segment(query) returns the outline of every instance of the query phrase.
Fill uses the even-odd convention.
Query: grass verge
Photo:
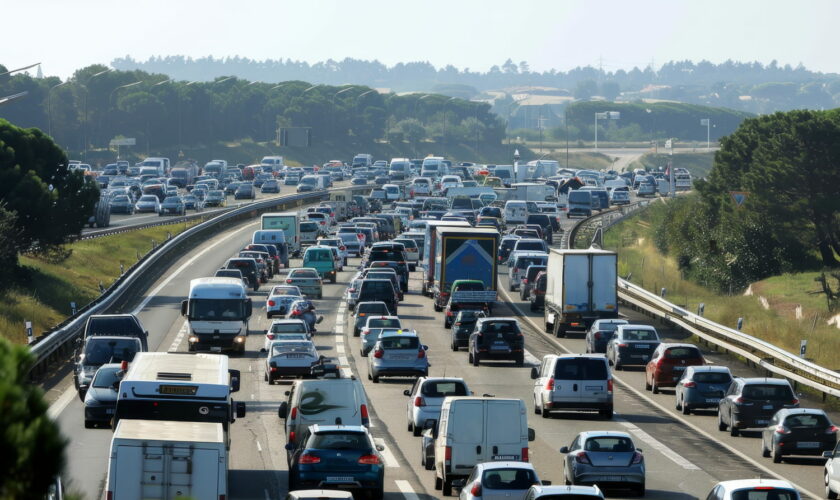
[[[24,321],[31,321],[35,337],[60,323],[71,314],[70,302],[75,302],[79,309],[100,295],[99,286],[100,282],[107,288],[120,276],[120,263],[128,270],[141,257],[151,250],[153,241],[159,244],[167,238],[167,232],[176,235],[190,226],[181,223],[144,229],[88,240],[83,240],[67,245],[70,255],[61,262],[51,262],[35,256],[21,255],[17,279],[0,296],[4,304],[0,311],[0,335],[16,343],[26,343]]]
[[[651,207],[611,228],[604,236],[604,247],[619,251],[619,274],[623,277],[630,276],[630,281],[658,294],[665,287],[667,300],[696,313],[699,303],[705,304],[705,317],[720,324],[735,328],[738,318],[744,318],[744,332],[778,346],[790,352],[799,352],[800,340],[808,340],[807,358],[827,368],[834,369],[839,367],[840,338],[837,328],[826,324],[829,315],[824,301],[809,292],[820,286],[812,280],[817,273],[804,273],[774,277],[755,284],[753,288],[755,295],[747,296],[737,292],[732,295],[715,293],[699,284],[682,279],[675,260],[659,253],[653,242],[653,234],[658,220],[665,216],[665,205],[652,203]],[[796,320],[789,307],[775,307],[781,304],[802,304],[804,319]],[[765,309],[757,297],[759,293],[769,301],[770,309]]]

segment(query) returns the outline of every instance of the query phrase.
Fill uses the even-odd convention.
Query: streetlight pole
[[[595,112],[595,143],[594,148],[596,152],[598,149],[598,119],[609,120],[616,120],[620,118],[620,113],[611,111],[609,112]]]
[[[107,102],[107,107],[110,108],[113,97],[116,92],[122,89],[127,88],[138,85],[144,82],[140,81],[137,81],[131,83],[116,87],[117,88],[113,89],[109,95],[108,104]]]
[[[449,102],[456,99],[454,96],[444,101],[443,108],[443,127],[442,131],[443,147],[443,156],[446,156],[447,143],[446,130],[446,121],[447,107]]]
[[[415,100],[413,114],[415,121],[419,121],[417,119],[417,107],[420,101],[427,98],[428,97],[432,96],[432,94],[426,94],[422,96]],[[415,159],[418,155],[417,153],[417,149],[416,138],[413,142],[414,148],[414,155]]]
[[[351,90],[355,87],[347,87],[347,88],[340,90],[333,95],[332,100],[331,115],[332,113],[331,128],[331,135],[335,136],[335,102],[338,95]]]
[[[23,67],[11,70],[5,71],[7,72],[0,73],[0,76],[4,76],[12,74],[18,72],[27,70],[40,65],[41,63],[39,62],[34,64],[33,64]]]
[[[711,123],[710,118],[704,118],[706,119],[701,119],[701,126],[705,125],[707,129],[707,151],[711,150],[710,149],[710,131]]]
[[[516,100],[507,105],[507,126],[506,133],[508,140],[508,148],[510,151],[511,145],[511,136],[509,132],[511,125],[511,109],[514,105],[518,105],[518,103],[524,100],[528,97],[523,97],[522,99]]]
[[[478,111],[480,107],[480,102],[476,102],[474,118],[475,145],[475,149],[477,160],[479,156],[479,149],[478,116]]]
[[[69,80],[63,82],[53,86],[48,90],[48,135],[53,138],[52,131],[52,114],[51,110],[52,108],[51,104],[52,92],[55,89],[68,83],[69,83]]]
[[[88,109],[88,101],[89,91],[87,86],[93,78],[111,72],[112,67],[94,74],[89,77],[86,83],[81,85],[85,92],[84,103],[83,130],[83,159],[86,160],[86,156],[88,143],[88,124],[89,120]]]

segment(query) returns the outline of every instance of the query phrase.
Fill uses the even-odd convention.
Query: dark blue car
[[[298,447],[293,443],[286,444],[286,448],[291,454],[288,474],[290,491],[302,489],[333,489],[368,492],[373,499],[382,500],[384,492],[384,461],[379,452],[384,448],[375,444],[367,429],[363,426],[325,425],[313,425],[305,431]]]

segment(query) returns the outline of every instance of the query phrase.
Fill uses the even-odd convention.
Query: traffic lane
[[[570,444],[577,432],[596,429],[628,431],[627,425],[618,421],[604,421],[595,414],[571,413],[549,419],[538,418],[533,413],[532,394],[533,382],[530,378],[530,367],[515,367],[511,362],[487,362],[476,368],[468,365],[466,351],[452,352],[449,346],[449,331],[442,328],[442,314],[433,312],[430,300],[419,295],[419,280],[411,279],[411,291],[401,305],[401,311],[410,313],[401,315],[405,327],[417,330],[423,343],[429,345],[430,376],[462,376],[476,396],[488,393],[500,397],[511,397],[525,400],[529,409],[529,426],[535,429],[537,440],[529,444],[531,459],[542,479],[550,480],[555,484],[564,484],[559,447]],[[367,359],[358,356],[359,338],[349,341],[353,347],[351,363],[355,363],[374,406],[412,466],[431,489],[435,474],[420,467],[420,440],[407,431],[407,405],[409,401],[402,391],[411,387],[414,378],[383,378],[378,385],[367,381]],[[651,498],[671,498],[708,492],[716,481],[699,469],[676,469],[673,460],[639,442],[644,451],[648,465],[647,483]],[[618,394],[616,404],[620,408],[630,407],[629,398]],[[501,307],[496,315],[507,315]],[[619,489],[614,493],[623,494]]]
[[[613,371],[613,377],[628,384],[630,392],[637,391],[654,401],[658,406],[651,405],[640,398],[635,398],[654,413],[678,423],[673,432],[657,432],[657,436],[670,447],[684,456],[693,456],[697,446],[686,446],[690,443],[683,438],[687,436],[692,440],[717,442],[731,447],[744,456],[739,456],[724,447],[719,447],[723,453],[699,455],[700,466],[717,476],[728,479],[735,479],[771,473],[776,474],[811,491],[818,490],[822,480],[824,459],[820,457],[791,457],[781,464],[773,464],[771,460],[760,456],[760,431],[743,432],[741,437],[732,437],[717,429],[717,412],[713,410],[701,410],[690,416],[684,416],[675,409],[674,389],[664,388],[656,395],[644,390],[645,371],[643,366],[630,366],[621,371]],[[709,363],[728,366],[734,375],[745,377],[765,376],[765,374],[740,363],[725,355],[707,349],[701,344],[695,344],[700,348]],[[585,336],[582,332],[569,334],[566,338],[554,339],[571,352],[585,352]],[[507,297],[517,305],[520,315],[529,317],[539,326],[543,325],[543,314],[529,311],[526,303],[519,301],[517,295]],[[663,328],[661,324],[654,324],[664,341],[692,342],[690,338],[676,330]],[[649,319],[628,309],[621,312],[629,315],[630,321],[651,324]],[[696,426],[712,439],[706,437],[680,422],[684,420]],[[546,338],[547,334],[529,327],[536,338]],[[626,418],[644,429],[645,425],[632,418]],[[733,465],[741,464],[739,468],[733,470]],[[625,390],[618,385],[616,392]],[[507,283],[506,278],[502,278],[503,283]]]

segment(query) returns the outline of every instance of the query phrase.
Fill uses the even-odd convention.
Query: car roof
[[[799,414],[821,415],[825,415],[827,416],[825,411],[821,409],[813,408],[785,408],[780,410],[776,413],[783,414],[787,416]]]
[[[695,344],[687,343],[666,343],[664,342],[659,344],[659,348],[662,349],[666,349],[678,347],[697,348],[699,351],[699,349]]]
[[[298,319],[273,319],[271,325],[280,324],[305,324],[304,320]]]
[[[517,319],[513,317],[487,317],[483,318],[480,318],[479,321],[482,322],[499,321],[510,322],[514,322],[518,323]]]
[[[515,468],[535,470],[534,465],[528,462],[514,461],[495,461],[491,462],[485,462],[479,463],[474,467],[484,470],[489,470],[509,468]]]
[[[335,490],[315,489],[309,490],[296,490],[289,493],[289,497],[297,499],[322,499],[326,498],[347,499],[352,499],[353,497],[351,492]]]
[[[566,354],[550,354],[545,357],[554,357],[560,359],[571,359],[580,358],[599,359],[606,360],[605,354],[601,353],[570,353]]]
[[[391,337],[418,337],[417,331],[413,330],[396,330],[398,331],[390,330],[386,330],[381,333],[380,338]]]
[[[790,386],[790,383],[785,379],[774,378],[764,377],[756,377],[752,378],[741,378],[744,384],[762,384],[783,385]]]
[[[579,436],[583,439],[595,438],[600,437],[624,437],[633,440],[629,433],[617,431],[599,430],[594,430],[592,431],[585,431],[580,433]]]
[[[733,491],[744,488],[760,486],[791,489],[795,491],[795,487],[787,481],[783,480],[756,478],[758,479],[743,479],[724,481],[718,483],[718,485],[724,487],[726,491]]]
[[[556,496],[554,495],[565,496],[567,493],[569,496],[576,495],[590,495],[594,498],[603,498],[603,495],[600,489],[596,486],[570,485],[553,485],[549,486],[539,485],[535,485],[530,488],[537,494],[534,498],[539,498],[543,496]]]
[[[727,366],[715,365],[699,365],[687,367],[688,369],[694,372],[710,372],[727,373],[731,373]]]
[[[334,432],[338,431],[362,433],[367,434],[367,430],[364,426],[350,425],[325,425],[315,424],[310,427],[310,431],[314,434],[321,432]]]
[[[633,323],[627,323],[629,324],[624,324],[617,326],[620,330],[633,328],[634,329],[645,329],[655,331],[655,327],[648,325]]]

